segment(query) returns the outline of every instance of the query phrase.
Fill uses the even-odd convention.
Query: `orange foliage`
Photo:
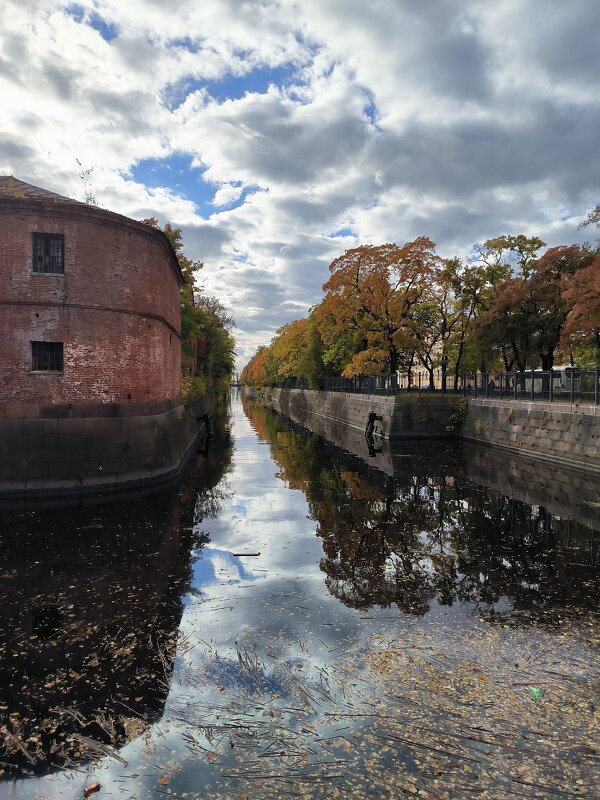
[[[429,297],[435,273],[442,261],[434,254],[434,243],[426,237],[421,237],[400,247],[394,244],[358,247],[347,251],[330,265],[331,276],[323,288],[327,293],[323,303],[323,312],[333,324],[323,334],[331,339],[332,331],[354,330],[363,338],[363,345],[343,373],[350,376],[368,372],[381,372],[384,365],[391,373],[397,369],[399,353],[414,341],[419,325],[411,314],[415,306]]]
[[[279,329],[270,349],[277,364],[277,377],[281,379],[301,376],[300,362],[306,350],[308,333],[308,319],[299,319],[286,324]]]
[[[591,264],[577,271],[569,278],[564,294],[565,299],[572,308],[563,330],[562,343],[566,346],[570,337],[580,335],[591,336],[598,351],[600,351],[600,254],[597,254]]]
[[[266,384],[266,364],[268,356],[268,349],[265,347],[260,347],[258,351],[243,369],[240,378],[242,384],[250,386],[261,386]]]

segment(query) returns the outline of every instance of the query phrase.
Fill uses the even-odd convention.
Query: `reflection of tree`
[[[411,487],[400,500],[389,497],[369,498],[365,478],[353,479],[353,490],[347,490],[341,503],[329,505],[328,513],[318,517],[317,534],[323,537],[326,557],[320,564],[327,576],[326,582],[331,592],[353,608],[364,608],[374,604],[388,606],[394,603],[407,612],[422,613],[427,609],[429,600],[434,593],[427,567],[428,555],[421,541],[420,532],[431,525],[431,508],[421,499],[418,485]],[[315,504],[311,504],[311,509],[316,510]]]
[[[424,442],[404,447],[402,457],[395,459],[395,483],[372,480],[359,472],[350,454],[344,463],[332,458],[324,439],[290,428],[282,419],[260,405],[246,402],[245,411],[256,431],[269,444],[281,478],[292,487],[304,490],[325,551],[321,564],[329,591],[354,609],[395,604],[406,613],[425,614],[433,598],[443,606],[466,600],[491,609],[500,601],[519,611],[543,610],[566,602],[589,605],[598,594],[598,565],[592,549],[588,567],[582,567],[580,548],[594,532],[551,515],[542,507],[532,506],[470,482],[458,450]]]
[[[223,495],[219,486],[232,458],[230,436],[216,427],[213,445],[190,469],[177,485],[49,509],[39,505],[25,511],[0,511],[0,723],[0,759],[4,773],[42,772],[97,756],[107,744],[118,745],[137,736],[162,713],[176,652],[177,632],[183,607],[182,597],[190,585],[192,574],[192,553],[205,539],[192,528],[204,515],[217,513]]]
[[[232,468],[233,439],[229,425],[229,418],[227,409],[221,406],[217,410],[212,432],[205,452],[197,458],[194,471],[195,481],[190,487],[190,509],[193,515],[192,524],[198,523],[207,518],[215,518],[219,514],[224,502],[234,493],[226,477]]]

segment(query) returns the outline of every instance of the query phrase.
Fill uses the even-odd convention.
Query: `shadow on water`
[[[379,441],[375,461],[369,460],[368,445],[352,432],[344,433],[354,452],[339,447],[336,430],[327,440],[247,399],[243,406],[258,436],[269,444],[282,480],[304,492],[324,547],[320,565],[330,592],[352,609],[397,606],[402,612],[422,616],[433,606],[467,603],[486,620],[524,624],[534,619],[550,624],[574,609],[596,609],[600,590],[600,505],[593,501],[600,496],[600,478],[572,473],[484,448],[418,441],[393,448]],[[322,419],[319,431],[326,433]]]
[[[196,459],[177,483],[166,488],[86,500],[0,505],[0,751],[0,769],[6,777],[40,774],[95,758],[140,735],[162,712],[168,691],[184,597],[193,576],[192,551],[206,540],[192,530],[195,523],[218,513],[222,499],[217,485],[231,462],[231,444],[227,428],[220,422],[208,451]]]

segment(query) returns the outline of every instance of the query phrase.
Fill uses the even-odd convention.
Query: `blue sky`
[[[9,1],[0,35],[0,91],[4,100],[0,142],[0,172],[82,200],[84,191],[76,158],[90,173],[91,190],[100,205],[135,218],[152,216],[182,228],[187,255],[205,262],[199,280],[203,292],[217,296],[236,320],[239,367],[286,322],[301,316],[320,299],[330,262],[348,248],[363,243],[404,242],[425,234],[435,241],[440,255],[468,257],[475,243],[505,233],[535,234],[551,245],[582,241],[591,234],[577,228],[586,211],[600,201],[600,96],[598,92],[600,5],[586,0],[508,0],[488,4],[475,0],[382,0],[368,4],[360,0],[202,0],[181,0],[176,13],[153,0],[83,0],[75,4],[52,0]]]

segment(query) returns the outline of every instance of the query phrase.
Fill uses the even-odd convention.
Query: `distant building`
[[[175,252],[162,231],[112,212],[67,198],[7,176],[0,176],[0,497],[19,497],[34,494],[123,489],[140,483],[165,481],[178,473],[201,434],[199,423],[208,410],[181,405],[181,359],[180,290],[184,280]]]
[[[181,384],[180,291],[183,279],[177,258],[166,236],[159,230],[110,211],[66,198],[7,176],[0,176],[0,391],[0,403],[43,404],[152,403],[179,398]]]

